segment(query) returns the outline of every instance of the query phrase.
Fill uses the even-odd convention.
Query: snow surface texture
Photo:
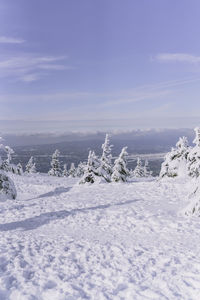
[[[42,300],[103,299],[154,299],[182,299],[200,299],[200,229],[199,218],[185,218],[177,213],[186,206],[187,195],[191,190],[191,184],[186,179],[164,179],[160,181],[144,179],[129,183],[119,183],[84,185],[78,185],[76,179],[59,178],[37,174],[26,176],[11,175],[15,182],[18,194],[17,200],[8,200],[0,204],[0,299],[29,300],[44,299]]]

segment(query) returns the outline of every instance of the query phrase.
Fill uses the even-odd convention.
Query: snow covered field
[[[9,200],[0,203],[0,299],[29,300],[44,299],[42,300],[103,299],[150,299],[154,300],[169,299],[200,299],[200,227],[199,218],[185,218],[180,216],[179,212],[186,204],[188,194],[191,190],[191,184],[181,179],[168,179],[160,181],[143,179],[136,182],[119,184],[115,183],[87,185],[77,185],[75,179],[56,178],[43,175],[13,176],[18,193],[17,200]]]

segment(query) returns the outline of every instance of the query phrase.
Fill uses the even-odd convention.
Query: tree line
[[[137,158],[137,164],[134,170],[129,170],[127,166],[127,158],[128,156],[127,147],[123,147],[117,159],[112,157],[112,151],[113,145],[110,145],[110,138],[109,134],[106,134],[105,140],[102,146],[102,154],[100,157],[96,155],[94,151],[90,150],[88,156],[87,162],[80,162],[76,168],[73,162],[68,170],[66,163],[62,168],[60,161],[60,153],[58,149],[53,153],[48,174],[49,176],[64,177],[80,177],[79,184],[102,182],[109,183],[112,182],[126,182],[131,178],[151,177],[152,173],[149,168],[149,165],[147,159],[143,166],[141,158]],[[6,159],[3,160],[0,155],[0,196],[5,195],[9,198],[16,199],[16,191],[14,184],[9,176],[9,173],[20,175],[25,174],[29,175],[37,173],[36,164],[33,156],[31,156],[24,170],[20,162],[16,165],[12,163],[12,156],[14,152],[13,149],[8,146],[1,144],[0,149],[6,153]]]

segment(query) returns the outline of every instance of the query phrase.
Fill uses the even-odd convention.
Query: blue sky
[[[32,1],[22,0],[0,0],[0,100],[0,127],[6,131],[48,131],[129,129],[138,128],[167,127],[188,127],[199,125],[200,121],[200,20],[199,16],[200,6],[200,0],[125,0],[36,0]]]

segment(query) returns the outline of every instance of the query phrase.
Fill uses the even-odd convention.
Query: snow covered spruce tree
[[[3,162],[1,156],[0,158],[0,167],[1,165],[0,172],[0,200],[13,199],[15,199],[17,195],[16,189],[14,184],[13,182],[6,173],[3,169],[2,166]],[[2,145],[0,145],[0,148],[4,150],[5,150],[5,147]],[[1,137],[0,139],[1,141]]]
[[[12,159],[12,154],[14,154],[14,150],[11,147],[2,145],[1,149],[2,149],[6,152],[7,156],[8,157],[4,160],[3,160],[1,168],[6,172],[11,172],[15,174],[17,174],[17,169],[16,165],[15,165],[11,163]]]
[[[12,199],[16,199],[17,194],[16,189],[14,183],[9,177],[3,170],[0,170],[0,198],[1,200]]]
[[[146,158],[144,166],[144,177],[148,177],[147,178],[152,176],[152,171],[150,169],[148,160]]]
[[[167,177],[186,176],[187,174],[187,162],[190,150],[189,146],[188,145],[188,141],[186,137],[181,137],[183,138],[179,138],[179,140],[176,145],[176,148],[172,148],[170,153],[169,151],[165,157],[165,159],[161,166],[160,177],[160,178]]]
[[[62,174],[63,177],[68,177],[68,175],[67,164],[64,164]]]
[[[62,176],[62,171],[60,165],[59,159],[60,153],[58,149],[55,149],[57,150],[53,153],[52,158],[51,164],[51,168],[48,173],[48,174],[52,176],[56,176],[58,177]]]
[[[119,156],[115,161],[114,163],[113,172],[111,178],[112,182],[126,182],[129,175],[129,170],[127,168],[127,158],[128,154],[126,150],[127,150],[127,147],[124,147],[121,152]]]
[[[34,159],[35,158],[31,157],[28,162],[25,168],[25,173],[27,174],[31,174],[36,173],[36,168],[35,164]]]
[[[17,173],[18,175],[22,175],[23,173],[23,168],[20,162],[19,164],[18,162],[17,167]]]
[[[99,166],[99,161],[94,151],[89,151],[88,159],[86,167],[84,168],[84,172],[83,176],[80,181],[79,184],[92,183],[98,182],[100,181],[99,170],[98,172]]]
[[[3,169],[7,172],[11,171],[11,166],[12,154],[14,154],[14,153],[13,149],[8,146],[4,146],[6,147],[4,148],[7,155],[7,159],[3,161]]]
[[[107,182],[111,182],[111,176],[113,171],[112,168],[112,153],[111,155],[112,147],[114,146],[110,145],[110,138],[109,134],[106,134],[105,141],[103,145],[102,143],[102,151],[103,149],[102,155],[100,161],[99,171],[99,175],[103,177]]]
[[[76,176],[78,177],[82,177],[84,174],[85,169],[87,165],[88,164],[84,162],[80,162],[77,167],[76,172]]]
[[[193,142],[195,145],[190,151],[187,158],[187,167],[188,175],[195,178],[199,177],[200,173],[200,127],[199,129],[198,127],[194,129],[196,134],[195,138]]]
[[[75,164],[73,163],[71,163],[70,168],[68,172],[68,176],[71,177],[76,177],[76,171]]]
[[[142,166],[142,162],[140,158],[138,156],[137,161],[137,163],[132,175],[134,176],[132,177],[136,177],[139,178],[144,177],[144,167]]]

